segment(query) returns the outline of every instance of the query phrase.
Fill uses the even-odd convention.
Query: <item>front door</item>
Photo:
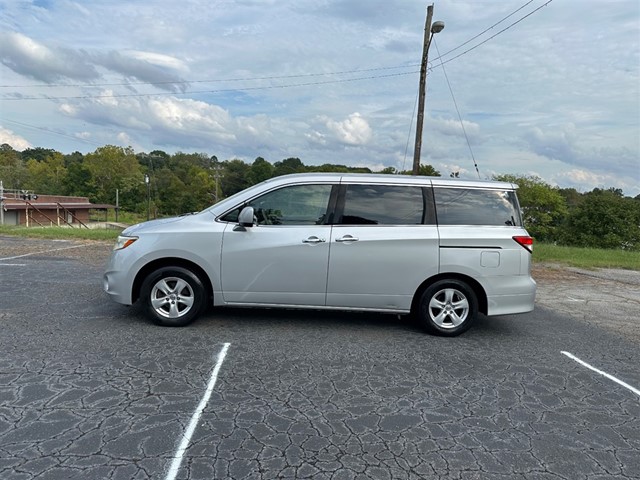
[[[239,228],[231,221],[223,233],[221,280],[224,300],[228,303],[248,304],[296,305],[325,306],[325,300],[331,226],[325,224],[332,188],[332,184],[306,184],[288,186],[266,193],[246,204],[254,208],[257,223],[253,227]]]

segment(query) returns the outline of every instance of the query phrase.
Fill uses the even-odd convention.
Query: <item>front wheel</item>
[[[444,336],[455,336],[467,331],[478,316],[478,303],[475,293],[466,283],[456,280],[441,280],[428,287],[422,295],[419,303],[418,316],[420,322],[429,332]]]
[[[144,281],[141,290],[147,316],[156,323],[163,326],[181,327],[190,323],[198,317],[205,307],[206,291],[199,277],[189,270],[181,267],[165,267],[152,272]]]

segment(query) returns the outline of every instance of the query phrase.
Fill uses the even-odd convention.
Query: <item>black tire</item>
[[[146,315],[155,323],[162,326],[181,327],[193,322],[202,312],[206,305],[207,294],[204,286],[198,276],[189,270],[181,267],[163,267],[153,272],[147,276],[142,285],[141,292]]]
[[[474,291],[466,283],[456,280],[440,280],[429,286],[421,296],[418,306],[417,316],[420,323],[430,333],[450,337],[459,335],[469,329],[478,316],[478,302]]]

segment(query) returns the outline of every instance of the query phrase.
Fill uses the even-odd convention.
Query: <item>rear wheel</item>
[[[142,294],[147,316],[156,323],[160,325],[178,327],[187,325],[196,319],[205,308],[206,290],[198,276],[189,270],[181,267],[163,267],[150,274],[142,284]]]
[[[441,280],[428,287],[422,295],[418,307],[418,318],[423,327],[432,333],[443,336],[455,336],[467,331],[478,316],[478,303],[475,293],[466,283],[456,280]]]

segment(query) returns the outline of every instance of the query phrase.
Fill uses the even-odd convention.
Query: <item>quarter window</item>
[[[478,225],[501,226],[522,226],[518,204],[515,192],[511,191],[475,189],[443,188],[435,187],[434,191],[438,225]]]
[[[379,185],[347,185],[344,200],[344,208],[338,223],[348,225],[360,224],[383,225],[409,225],[422,224],[424,219],[425,202],[423,198],[423,191],[422,187]]]

